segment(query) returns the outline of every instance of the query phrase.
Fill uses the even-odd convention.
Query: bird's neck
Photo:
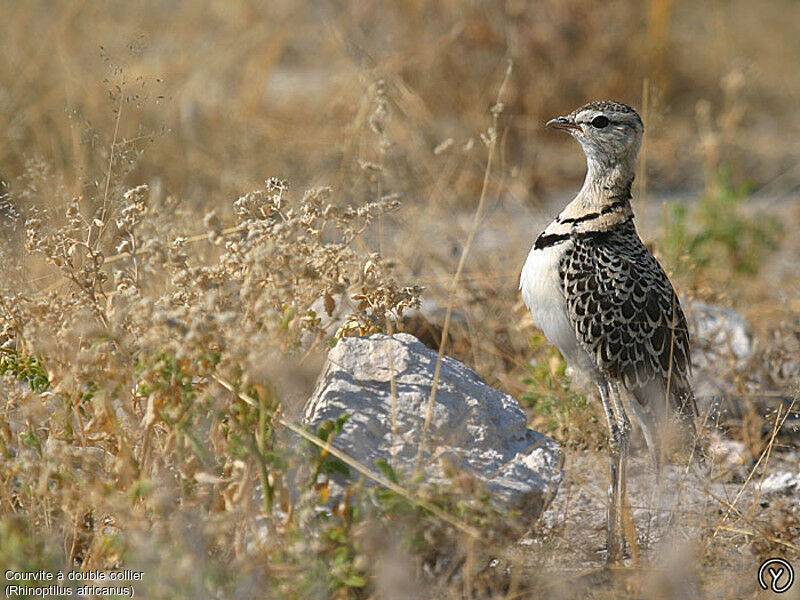
[[[631,197],[631,189],[635,175],[635,155],[612,164],[592,157],[587,157],[587,174],[583,185],[576,197],[574,202],[582,205],[587,208],[599,209],[622,200],[628,201]]]
[[[632,184],[634,177],[635,154],[632,160],[618,162],[612,165],[589,159],[585,182],[574,200],[567,205],[547,231],[553,233],[606,231],[631,219],[633,214],[630,204]]]

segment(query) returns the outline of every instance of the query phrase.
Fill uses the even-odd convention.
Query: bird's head
[[[569,132],[581,145],[588,159],[590,170],[594,167],[604,171],[609,168],[626,167],[633,168],[640,145],[644,128],[641,119],[635,110],[628,105],[611,101],[597,101],[586,104],[568,115],[554,118],[546,123],[547,128],[560,129]]]

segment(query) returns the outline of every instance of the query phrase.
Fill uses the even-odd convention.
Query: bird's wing
[[[664,416],[657,404],[669,406],[671,414],[697,414],[689,381],[691,365],[687,323],[676,294],[664,270],[641,242],[631,219],[607,231],[590,232],[573,235],[573,248],[562,257],[559,270],[569,317],[573,324],[577,338],[587,352],[593,357],[600,372],[616,379],[646,408]],[[651,398],[653,389],[659,390],[661,398]]]

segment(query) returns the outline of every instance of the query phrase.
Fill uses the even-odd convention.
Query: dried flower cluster
[[[4,266],[7,284],[0,291],[1,362],[4,424],[0,429],[2,520],[10,510],[26,514],[25,526],[38,528],[49,522],[54,536],[72,541],[69,559],[78,568],[111,568],[143,555],[138,536],[176,526],[181,519],[160,520],[174,509],[187,517],[200,506],[213,518],[200,527],[204,546],[241,559],[277,546],[256,541],[262,529],[286,536],[311,519],[321,498],[311,477],[305,487],[285,479],[306,452],[296,442],[275,444],[286,432],[275,425],[284,401],[277,389],[292,377],[282,369],[316,348],[322,351],[339,336],[391,329],[404,309],[417,306],[421,288],[397,285],[391,264],[376,253],[357,249],[355,242],[376,218],[400,206],[395,195],[351,206],[336,201],[330,188],[316,188],[295,199],[284,181],[269,179],[264,188],[241,196],[227,212],[236,219],[226,228],[215,209],[194,220],[155,210],[146,184],[131,188],[92,211],[83,198],[69,199],[62,214],[31,202],[26,214],[24,252],[10,238],[2,252],[15,259]],[[327,546],[317,532],[293,556],[326,563]],[[348,549],[348,563],[330,571],[339,584],[359,587],[364,584],[350,563],[354,556]],[[20,276],[27,264],[59,276],[45,290]],[[317,473],[327,458],[316,453]],[[85,473],[91,472],[91,489],[86,489]],[[236,390],[256,400],[244,403]]]

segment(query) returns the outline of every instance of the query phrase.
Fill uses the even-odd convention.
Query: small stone
[[[800,472],[794,474],[790,472],[780,472],[771,474],[764,478],[761,487],[761,495],[786,494],[792,494],[796,495],[800,490]]]
[[[706,449],[709,458],[713,459],[714,463],[723,467],[729,468],[746,464],[749,458],[746,448],[743,442],[729,439],[721,435],[714,431],[708,434],[713,438]]]
[[[734,309],[696,301],[691,304],[688,314],[694,345],[694,364],[701,368],[714,368],[716,363],[721,360],[733,361],[737,366],[741,366],[749,359],[753,352],[753,343],[748,321]]]
[[[721,410],[738,410],[740,402],[736,394],[737,390],[731,386],[731,374],[746,369],[754,351],[754,344],[749,323],[741,314],[730,308],[695,301],[687,307],[687,319],[689,324],[692,347],[693,381],[694,390],[699,406],[715,412]]]

